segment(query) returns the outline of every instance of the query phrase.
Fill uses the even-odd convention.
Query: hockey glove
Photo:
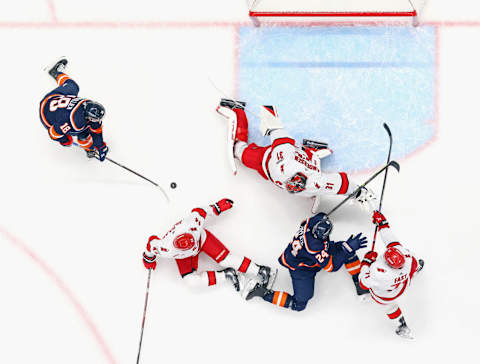
[[[108,146],[104,143],[103,144],[103,145],[99,147],[95,147],[98,153],[98,159],[102,162],[104,161],[109,150]]]
[[[219,215],[223,212],[233,207],[233,201],[229,199],[223,199],[219,201],[212,205],[210,205],[215,215]]]
[[[156,255],[153,255],[153,257],[150,257],[147,252],[144,252],[143,255],[143,263],[146,269],[150,269],[155,270],[156,266]]]
[[[358,249],[366,247],[367,243],[367,238],[363,236],[362,237],[360,232],[354,238],[352,234],[345,243],[343,241],[342,246],[343,250],[348,254],[352,254]]]
[[[70,147],[73,143],[73,139],[71,135],[66,134],[59,140],[61,145],[65,147]]]
[[[372,218],[373,222],[378,228],[378,230],[380,230],[384,228],[389,228],[389,226],[388,222],[385,217],[382,213],[376,210],[375,210]]]
[[[369,266],[377,259],[378,255],[378,253],[374,251],[370,251],[368,252],[367,252],[363,259],[361,264],[362,266],[365,265]]]

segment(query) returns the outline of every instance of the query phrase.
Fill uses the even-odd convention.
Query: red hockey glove
[[[378,256],[378,253],[374,251],[370,251],[366,253],[362,261],[361,266],[366,265],[370,266],[376,260]]]
[[[144,251],[143,256],[143,263],[146,269],[150,269],[155,270],[156,266],[156,255],[152,256],[154,257],[149,257]]]
[[[233,207],[233,201],[229,199],[223,199],[219,201],[212,205],[209,206],[211,206],[213,211],[217,217],[221,213]]]
[[[63,136],[60,141],[60,144],[65,147],[70,147],[73,143],[73,137],[67,134]]]
[[[380,230],[384,228],[389,228],[389,226],[388,222],[385,217],[382,213],[378,211],[374,211],[372,219],[374,224],[378,226],[378,230]]]

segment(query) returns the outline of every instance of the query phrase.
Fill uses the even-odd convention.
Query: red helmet
[[[307,180],[307,176],[301,172],[297,172],[296,174],[289,179],[286,183],[286,190],[290,193],[297,193],[302,191],[305,189]]]
[[[397,249],[395,247],[391,247],[386,250],[384,254],[384,257],[388,265],[392,267],[393,268],[398,269],[402,268],[405,262],[405,258],[403,254]]]
[[[195,240],[192,234],[186,233],[179,235],[174,239],[173,243],[174,247],[180,250],[188,250],[192,248],[195,244]]]

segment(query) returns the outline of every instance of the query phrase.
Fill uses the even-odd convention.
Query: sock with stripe
[[[277,291],[272,291],[263,296],[264,300],[271,303],[281,307],[288,308],[290,307],[293,297],[289,294],[287,292]]]

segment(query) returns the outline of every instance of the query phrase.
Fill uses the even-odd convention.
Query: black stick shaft
[[[152,269],[149,269],[147,284],[145,299],[143,317],[142,322],[140,339],[138,352],[137,357],[136,364],[139,364],[141,349],[143,337],[146,315],[148,300],[150,282],[151,274]]]
[[[370,178],[361,185],[354,191],[349,195],[329,212],[328,211],[327,216],[329,216],[340,207],[359,192],[359,191],[374,179],[385,170],[389,167],[392,166],[399,171],[400,169],[399,163],[395,161],[391,161],[385,165],[371,176]]]
[[[389,150],[387,159],[387,163],[391,162],[390,161],[392,148],[393,140],[392,135],[390,129],[386,123],[383,124],[383,125],[389,137]],[[379,203],[379,206],[378,211],[381,211],[383,200],[384,194],[387,178],[388,168],[385,172],[381,195]],[[375,226],[375,229],[372,244],[372,249],[370,250],[374,251],[375,247],[375,244],[378,230],[378,226]]]

